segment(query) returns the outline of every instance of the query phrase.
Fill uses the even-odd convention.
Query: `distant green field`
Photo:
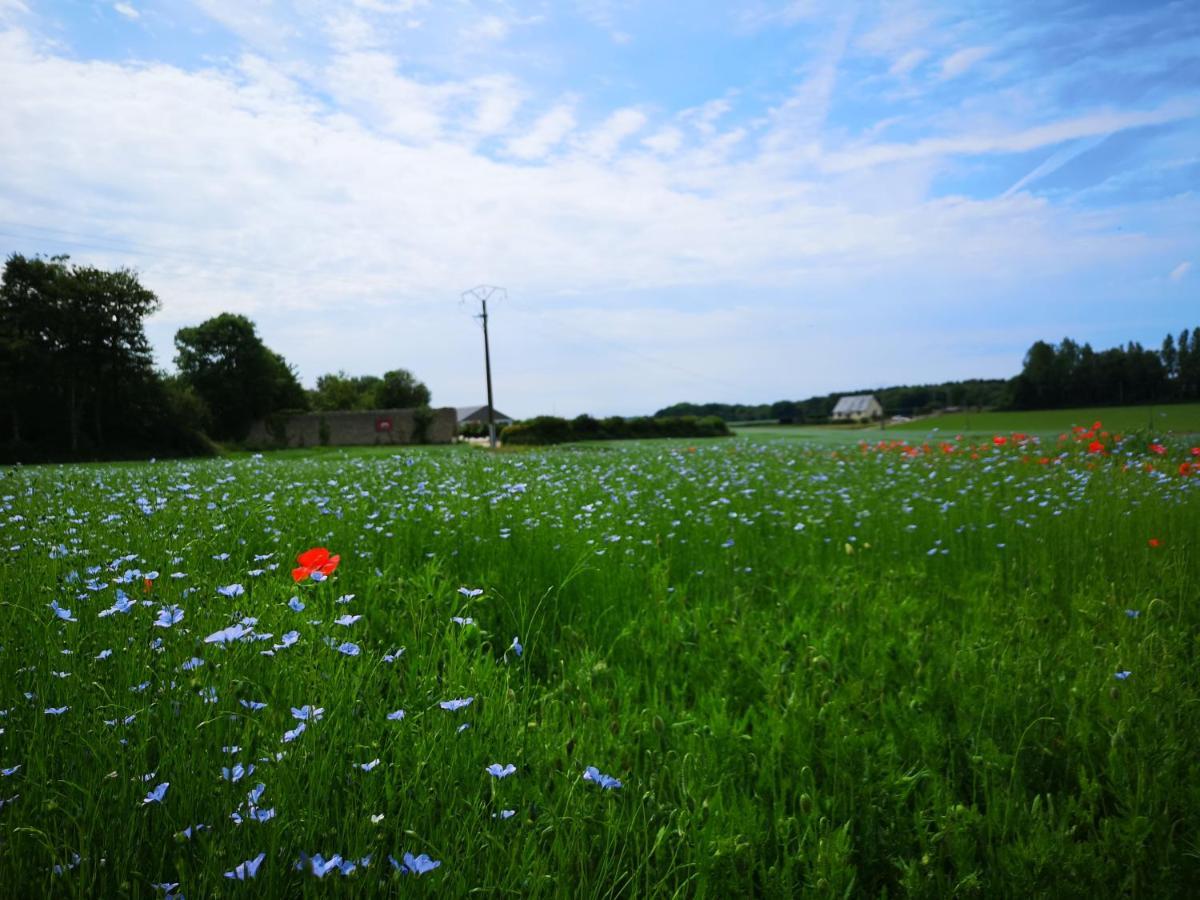
[[[1017,431],[1041,433],[1066,431],[1076,425],[1089,427],[1097,421],[1102,422],[1105,430],[1122,432],[1145,429],[1158,433],[1200,433],[1200,404],[1179,404],[1177,405],[1111,407],[1075,409],[951,414],[888,427],[888,431],[926,432],[936,427],[941,431],[983,431],[991,433],[1006,433]]]
[[[741,435],[769,437],[784,436],[809,438],[823,442],[841,442],[847,440],[875,440],[887,434],[962,433],[989,434],[1025,432],[1047,435],[1068,431],[1076,425],[1089,427],[1099,420],[1109,432],[1129,432],[1135,430],[1148,430],[1158,435],[1200,433],[1200,404],[1173,404],[1175,405],[1111,407],[1053,410],[971,413],[959,413],[926,418],[904,424],[888,425],[886,429],[818,426],[758,426],[735,429]]]

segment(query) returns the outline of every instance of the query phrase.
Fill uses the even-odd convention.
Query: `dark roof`
[[[473,406],[459,407],[456,408],[457,419],[460,423],[474,418],[478,416],[479,421],[486,421],[488,408],[486,404]],[[507,416],[498,410],[494,410],[494,417],[496,421],[513,421],[512,417]]]

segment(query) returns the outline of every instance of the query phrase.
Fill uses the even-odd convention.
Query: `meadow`
[[[867,444],[758,439],[607,444],[496,454],[469,448],[303,453],[125,465],[7,468],[0,477],[0,890],[4,896],[163,897],[446,895],[603,897],[980,896],[1191,896],[1200,880],[1200,608],[1199,604],[1200,451],[1183,439],[1079,429],[1062,441],[1010,434],[909,444],[898,435]]]

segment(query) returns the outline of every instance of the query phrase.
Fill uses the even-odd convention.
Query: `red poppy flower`
[[[154,581],[149,578],[144,578],[144,593],[149,593],[153,590]]]
[[[1200,446],[1196,447],[1190,449],[1191,456],[1200,458]]]
[[[317,547],[304,552],[297,556],[298,567],[294,568],[292,573],[294,581],[298,582],[313,577],[316,573],[321,576],[315,580],[322,580],[334,572],[340,563],[340,555],[331,556],[327,548]]]
[[[1007,442],[1007,437],[1000,435],[998,435],[993,437],[992,441],[995,446],[1004,446]]]
[[[1157,548],[1161,546],[1160,540],[1156,538],[1149,538],[1148,545],[1152,548]]]
[[[1149,450],[1153,453],[1161,456],[1166,454],[1167,450],[1165,446],[1159,443],[1150,443]]]
[[[1189,475],[1192,470],[1193,465],[1186,462],[1182,462],[1179,467],[1179,474],[1185,476]]]
[[[1088,446],[1088,453],[1101,453],[1104,449],[1104,445],[1102,441],[1098,440],[1093,440]]]

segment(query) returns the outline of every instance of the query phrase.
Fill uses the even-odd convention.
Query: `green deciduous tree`
[[[385,373],[381,378],[377,376],[351,376],[342,371],[321,376],[317,380],[316,389],[309,394],[313,408],[323,411],[401,408],[416,408],[428,406],[431,398],[429,389],[406,369],[397,369]]]
[[[430,405],[431,394],[427,386],[415,378],[413,374],[404,368],[385,372],[375,392],[375,407],[380,408],[411,408]]]
[[[280,355],[267,347],[258,336],[254,323],[242,315],[224,313],[193,327],[180,329],[175,336],[176,362],[180,376],[205,403],[212,412],[212,437],[238,440],[244,438],[254,421],[278,410],[308,408],[307,398],[292,369]]]
[[[130,270],[105,271],[89,266],[69,265],[67,257],[35,258],[13,255],[6,262],[0,294],[0,397],[8,414],[9,438],[14,443],[30,443],[74,454],[106,447],[135,445],[152,429],[141,417],[154,414],[161,397],[142,320],[160,307],[157,297]]]

